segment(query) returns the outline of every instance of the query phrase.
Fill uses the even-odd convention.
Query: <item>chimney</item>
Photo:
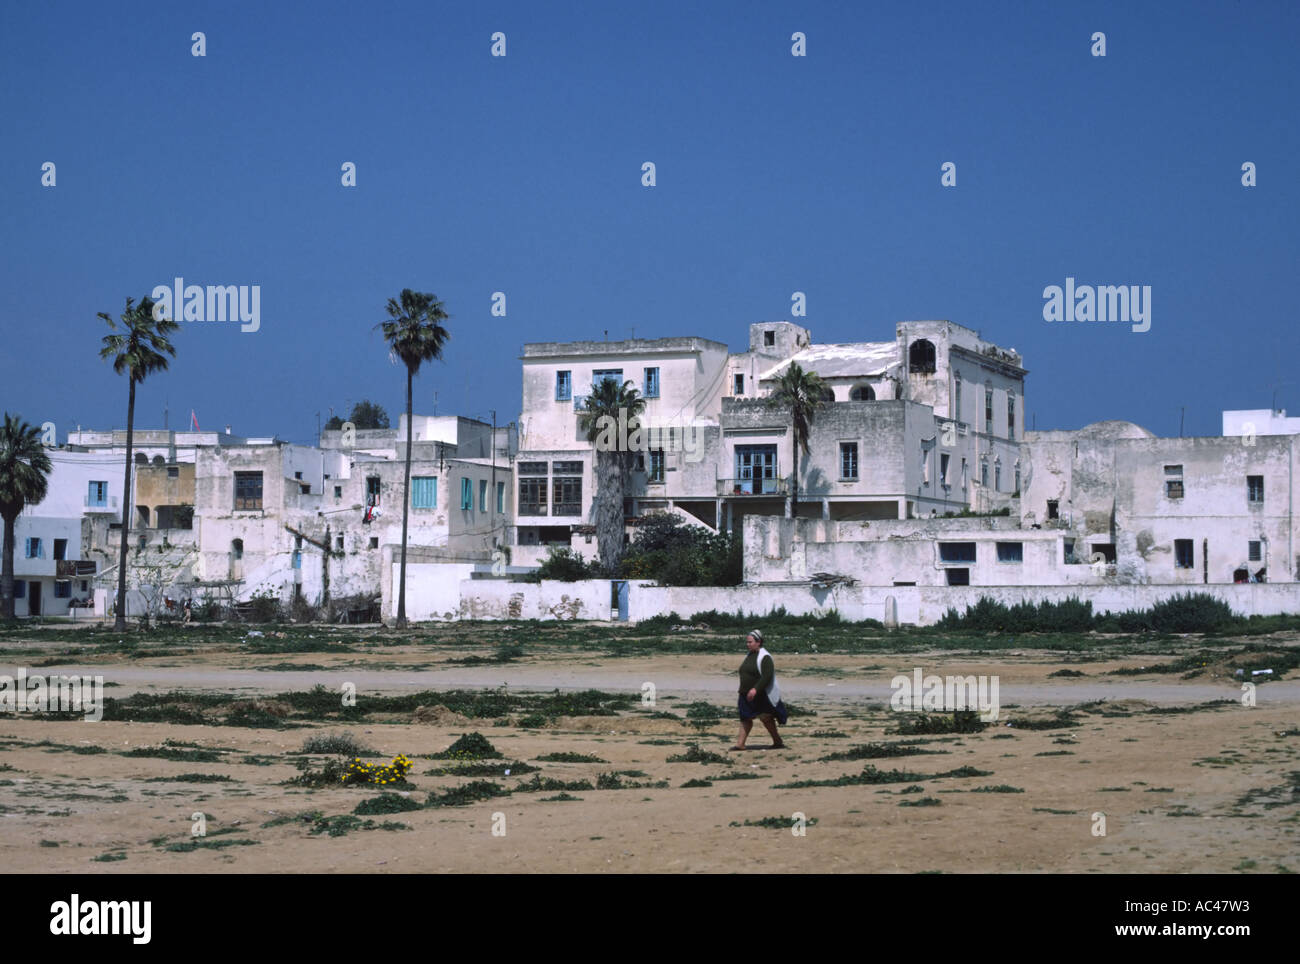
[[[232,432],[231,426],[228,423],[225,428],[225,434],[230,435]]]

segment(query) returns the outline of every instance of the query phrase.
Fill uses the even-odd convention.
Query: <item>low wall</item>
[[[611,612],[611,590],[609,580],[592,580],[573,582],[545,580],[539,583],[526,583],[503,580],[465,579],[459,585],[460,597],[457,618],[471,620],[537,619],[542,620],[609,620]]]

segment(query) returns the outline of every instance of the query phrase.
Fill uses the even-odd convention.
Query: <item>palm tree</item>
[[[136,398],[136,385],[155,372],[168,370],[168,355],[175,357],[176,352],[168,337],[181,327],[173,320],[156,316],[154,302],[146,295],[136,307],[132,298],[126,298],[126,308],[118,323],[108,313],[98,312],[98,317],[106,321],[113,333],[104,336],[100,357],[104,360],[112,360],[115,373],[129,375],[129,386],[121,535],[114,632],[125,632],[126,575],[130,524],[134,405]]]
[[[408,525],[409,520],[413,406],[413,378],[425,361],[442,358],[443,347],[450,336],[441,323],[449,318],[437,296],[403,289],[399,299],[388,299],[387,311],[391,319],[376,326],[381,329],[392,354],[402,361],[407,368],[406,397],[407,432],[404,478],[400,578],[396,626],[403,629],[407,626],[405,603]]]
[[[796,362],[792,362],[777,380],[775,389],[768,399],[770,405],[788,410],[791,418],[793,448],[792,503],[792,517],[797,518],[798,504],[799,455],[801,450],[806,457],[809,453],[809,437],[816,410],[828,401],[833,401],[833,392],[821,377],[814,372],[803,370]]]
[[[6,412],[0,425],[0,515],[3,519],[3,562],[0,571],[0,618],[14,619],[14,581],[15,521],[25,506],[38,504],[46,497],[48,487],[47,476],[52,470],[51,462],[41,443],[39,429]]]
[[[623,550],[624,505],[627,477],[636,454],[634,446],[626,444],[627,437],[636,431],[645,408],[645,400],[630,381],[621,384],[612,379],[603,379],[594,386],[579,414],[579,429],[596,448],[594,471],[596,487],[592,510],[601,565],[611,573],[615,573]],[[623,438],[619,439],[621,425]]]

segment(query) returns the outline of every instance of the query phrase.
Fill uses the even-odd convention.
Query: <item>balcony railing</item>
[[[785,495],[789,492],[788,480],[784,478],[751,478],[747,479],[717,479],[717,491],[719,496],[762,496]]]
[[[554,504],[553,511],[553,516],[577,516],[581,515],[581,502],[558,502]]]
[[[118,497],[115,496],[102,498],[95,498],[88,495],[84,498],[83,504],[85,508],[109,511],[115,510],[118,505]]]
[[[547,503],[534,503],[520,502],[517,514],[520,516],[547,516]]]

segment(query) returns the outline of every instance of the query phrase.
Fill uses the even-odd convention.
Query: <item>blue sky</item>
[[[1186,406],[1186,434],[1218,435],[1222,408],[1300,407],[1291,306],[1300,260],[1296,118],[1300,5],[1284,3],[747,3],[245,3],[9,4],[0,9],[0,227],[5,336],[0,354],[0,407],[59,429],[125,427],[126,385],[97,354],[106,326],[97,317],[182,275],[189,284],[261,285],[261,330],[248,334],[232,324],[184,324],[171,368],[140,386],[137,425],[184,427],[193,408],[202,426],[307,441],[330,411],[370,397],[396,415],[404,405],[404,378],[373,328],[402,287],[437,293],[451,315],[445,362],[428,365],[416,381],[416,410],[498,418],[518,417],[523,342],[701,335],[744,349],[749,323],[790,317],[791,293],[805,291],[815,341],[888,340],[897,320],[951,318],[1026,358],[1026,427],[1065,428],[1120,417],[1173,436]],[[1151,285],[1152,327],[1044,322],[1042,289],[1070,277],[1081,283]],[[940,186],[940,164],[957,164],[957,187]],[[490,57],[492,32],[506,33],[506,57]],[[343,162],[357,164],[357,187],[340,185]],[[1258,187],[1241,186],[1241,164],[1256,164]],[[642,162],[656,163],[657,186],[641,186]],[[807,35],[807,57],[790,55],[794,31]],[[192,32],[206,33],[206,57],[191,56]],[[494,291],[506,293],[507,317],[491,316]],[[1090,55],[1093,32],[1106,33],[1106,57]],[[43,162],[56,163],[56,187],[41,186]]]

